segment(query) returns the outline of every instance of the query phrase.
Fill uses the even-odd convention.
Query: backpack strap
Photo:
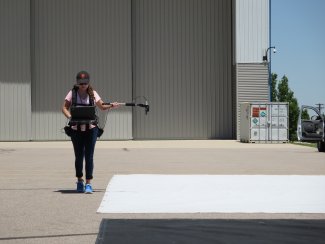
[[[89,100],[90,106],[95,106],[95,103],[93,99],[89,96]]]
[[[72,90],[72,104],[70,105],[74,106],[77,106],[77,89],[75,86]]]
[[[91,94],[87,94],[89,95],[89,105],[92,106],[96,106],[95,101],[95,97],[92,98],[90,95]],[[94,93],[94,91],[92,92]],[[93,95],[94,95],[95,94],[93,94]]]

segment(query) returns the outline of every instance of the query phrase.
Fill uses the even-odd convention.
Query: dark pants
[[[94,128],[89,130],[83,131],[73,131],[71,138],[73,144],[75,156],[75,163],[76,177],[80,178],[83,177],[83,161],[85,157],[86,180],[87,179],[92,179],[93,177],[93,170],[94,166],[93,159],[94,151],[97,138],[98,130],[97,126]]]

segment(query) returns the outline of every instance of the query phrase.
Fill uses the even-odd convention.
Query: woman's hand
[[[118,108],[120,105],[120,103],[116,102],[114,102],[110,104],[111,106],[111,108]]]
[[[116,102],[111,103],[108,105],[103,105],[104,102],[101,100],[100,100],[96,103],[98,107],[102,110],[106,110],[119,107],[120,105],[120,103]]]

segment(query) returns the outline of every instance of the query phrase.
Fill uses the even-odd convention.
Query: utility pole
[[[319,103],[314,105],[318,106],[318,111],[319,109],[320,114],[322,114],[321,110],[324,108],[324,104]]]

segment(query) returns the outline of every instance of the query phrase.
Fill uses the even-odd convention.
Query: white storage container
[[[240,110],[240,141],[244,142],[261,143],[281,143],[288,142],[288,122],[288,103],[272,102],[268,103],[241,103]]]

